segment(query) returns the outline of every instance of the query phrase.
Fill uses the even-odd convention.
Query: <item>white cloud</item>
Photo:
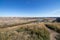
[[[60,10],[56,10],[51,12],[50,12],[46,14],[44,14],[48,17],[60,17]]]

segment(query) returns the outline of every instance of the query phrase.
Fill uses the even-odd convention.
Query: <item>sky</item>
[[[3,17],[8,17],[6,16],[11,17],[60,17],[60,0],[0,0],[0,16]]]

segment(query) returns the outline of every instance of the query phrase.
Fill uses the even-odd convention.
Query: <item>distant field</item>
[[[37,20],[35,19],[27,19],[29,20],[25,19],[18,19],[14,18],[16,19],[12,18],[14,19],[9,18],[11,19],[5,18],[7,19],[0,19],[0,28],[10,27],[19,25],[27,23],[28,25],[29,22],[33,22]]]

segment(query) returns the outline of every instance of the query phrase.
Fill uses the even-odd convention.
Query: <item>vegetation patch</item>
[[[0,32],[0,40],[50,40],[50,36],[49,38],[50,35],[48,31],[47,29],[46,31],[45,27],[44,29],[42,25],[42,29],[40,26],[36,25],[28,25],[26,26],[20,27],[20,28],[14,31],[12,31]]]
[[[29,40],[31,39],[32,40],[50,40],[49,33],[46,29],[42,28],[41,28],[38,26],[29,26],[25,27],[22,27],[17,30],[15,30],[19,33],[24,32],[22,33],[24,36],[25,33],[31,36],[28,36],[30,37]],[[28,38],[29,37],[27,37],[27,38]]]
[[[50,23],[46,24],[45,23],[46,27],[47,27],[59,33],[60,33],[60,23],[52,23],[48,24]]]

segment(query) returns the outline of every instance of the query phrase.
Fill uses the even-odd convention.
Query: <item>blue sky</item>
[[[7,16],[5,17],[9,16],[13,16],[14,18],[14,16],[23,17],[60,17],[60,0],[0,0],[0,16],[4,16],[2,17]]]

